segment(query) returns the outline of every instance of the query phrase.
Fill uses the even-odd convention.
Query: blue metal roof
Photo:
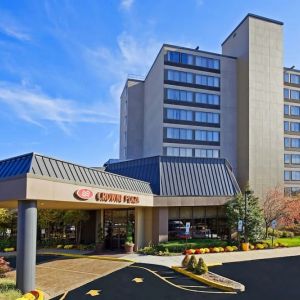
[[[150,182],[153,193],[162,196],[198,196],[202,197],[231,196],[237,194],[240,190],[230,165],[225,159],[217,159],[162,156],[151,157],[106,164],[106,170],[110,172]]]
[[[0,180],[4,180],[28,174],[32,174],[43,177],[69,182],[73,182],[85,185],[92,185],[107,188],[112,188],[135,192],[152,194],[151,188],[148,182],[141,181],[100,170],[81,166],[76,164],[37,154],[33,153],[29,153],[21,156],[15,157],[0,161]]]

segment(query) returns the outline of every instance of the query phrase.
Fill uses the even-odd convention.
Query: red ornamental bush
[[[6,273],[12,270],[12,269],[9,265],[10,263],[5,260],[4,257],[0,257],[0,277],[5,277],[5,273]]]

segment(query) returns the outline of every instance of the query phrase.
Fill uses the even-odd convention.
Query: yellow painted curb
[[[224,264],[220,262],[216,262],[214,263],[206,263],[207,267],[210,267],[221,266]]]
[[[177,272],[182,274],[195,280],[201,282],[210,286],[224,291],[233,292],[239,292],[244,290],[239,290],[224,284],[218,283],[215,282],[207,279],[200,275],[193,274],[193,273],[186,270],[180,267],[172,266],[171,268]]]
[[[17,300],[44,300],[44,295],[42,291],[37,289],[35,290],[34,290],[25,294],[21,297],[16,299]]]
[[[129,262],[134,263],[135,261],[128,259],[118,258],[106,256],[100,256],[102,257],[96,256],[87,255],[75,254],[66,253],[48,252],[44,252],[42,253],[38,253],[38,255],[57,255],[69,257],[80,258],[86,258],[99,260],[114,261]]]

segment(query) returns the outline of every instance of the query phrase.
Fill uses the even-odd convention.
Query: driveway
[[[36,278],[36,287],[44,292],[51,297],[54,297],[65,292],[76,288],[96,279],[109,274],[130,265],[130,263],[126,262],[101,260],[86,258],[68,258],[62,256],[42,255],[37,255]],[[8,258],[12,267],[15,267],[15,257]],[[9,273],[9,277],[15,277],[15,271]]]
[[[195,281],[185,278],[166,267],[146,264],[134,264],[113,273],[109,275],[95,280],[74,290],[68,292],[67,294],[56,297],[55,300],[83,300],[91,298],[105,300],[125,300],[130,299],[155,300],[197,300],[234,300],[238,299],[251,300],[270,299],[274,300],[285,299],[300,299],[300,290],[299,286],[300,272],[300,256],[295,257],[280,258],[231,263],[227,263],[222,266],[211,268],[213,272],[220,274],[240,282],[246,286],[246,291],[240,294],[224,293],[202,285]]]

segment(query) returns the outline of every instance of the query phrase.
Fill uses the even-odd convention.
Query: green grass
[[[295,236],[297,237],[289,238],[274,238],[274,243],[283,243],[288,245],[288,247],[291,247],[300,246],[300,236]],[[272,240],[270,239],[264,241],[271,243]]]
[[[0,300],[14,300],[22,296],[21,292],[20,291],[16,289],[15,281],[5,278],[0,278]]]
[[[159,244],[162,247],[169,250],[169,252],[178,253],[179,253],[186,249],[206,248],[215,247],[223,247],[227,245],[227,243],[228,242],[217,239],[189,239],[187,242],[187,246],[185,240],[174,240]]]

